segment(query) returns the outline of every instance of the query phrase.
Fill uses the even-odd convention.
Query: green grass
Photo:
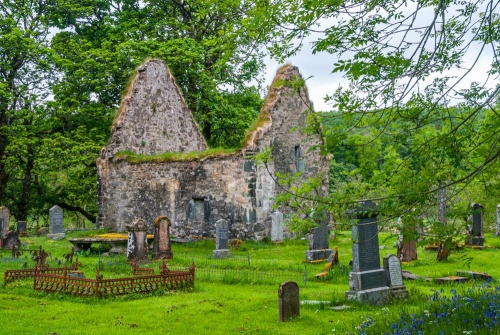
[[[73,297],[62,294],[48,294],[33,291],[31,279],[21,280],[0,287],[0,323],[5,334],[228,334],[358,334],[357,328],[370,317],[390,324],[391,320],[397,320],[403,310],[413,313],[426,309],[428,296],[435,290],[440,290],[442,286],[424,281],[405,282],[411,298],[381,307],[369,306],[345,301],[344,295],[348,288],[348,263],[351,258],[350,232],[337,232],[337,238],[329,244],[339,247],[340,267],[336,267],[325,280],[316,280],[313,275],[322,271],[323,264],[303,264],[308,240],[290,240],[281,245],[261,242],[245,242],[239,251],[232,250],[233,258],[227,261],[216,261],[211,256],[215,244],[211,240],[194,243],[172,245],[174,259],[169,262],[169,267],[187,267],[194,259],[197,269],[194,289],[177,292],[156,292],[146,295],[135,295],[112,297],[102,299]],[[449,260],[440,263],[435,260],[436,253],[418,249],[419,260],[402,266],[415,274],[432,277],[454,275],[456,270],[467,270],[465,258],[471,258],[470,270],[487,272],[495,278],[500,278],[500,268],[496,267],[500,239],[487,235],[487,248],[483,250],[464,249],[451,254]],[[277,291],[280,283],[287,280],[295,280],[300,286],[300,300],[319,300],[327,302],[320,305],[301,305],[300,317],[285,323],[278,322]],[[124,256],[98,256],[96,248],[92,254],[79,256],[85,276],[93,279],[99,260],[104,278],[130,276],[132,272]],[[47,260],[55,268],[63,259],[62,255],[70,251],[71,245],[67,240],[52,242],[43,237],[22,238],[25,248],[36,249],[40,245],[53,256]],[[3,250],[0,254],[0,270],[22,268],[24,262],[33,266],[26,251],[19,260],[10,260],[10,253]],[[383,233],[380,238],[380,257],[396,252],[395,238]],[[287,278],[268,276],[262,280],[256,273],[270,273],[274,271],[288,271],[299,276]],[[458,285],[446,285],[445,290],[455,287],[467,289],[475,284],[471,282]],[[349,309],[337,311],[330,308],[337,305],[350,305]],[[157,269],[159,264],[152,262],[143,266]],[[303,270],[307,269],[307,281],[303,283]],[[218,275],[210,275],[212,269]]]

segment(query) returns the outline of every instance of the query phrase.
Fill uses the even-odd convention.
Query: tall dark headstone
[[[65,235],[63,231],[63,209],[56,205],[49,209],[49,218],[50,224],[49,229],[49,233],[46,238],[53,240],[57,240],[64,239]]]
[[[471,205],[472,215],[472,227],[470,232],[470,236],[467,239],[467,244],[473,246],[484,246],[483,221],[483,215],[484,209],[482,205],[475,203]]]
[[[367,303],[380,304],[388,302],[390,298],[390,294],[389,287],[386,286],[386,277],[384,269],[380,267],[380,260],[377,223],[378,207],[374,202],[368,200],[359,202],[358,207],[348,212],[352,217],[358,220],[352,227],[352,237],[353,241],[352,252],[352,268],[349,277],[349,284],[350,290],[345,293],[348,300],[356,300]]]
[[[383,263],[384,269],[386,273],[386,283],[388,287],[390,287],[393,296],[399,298],[408,298],[408,292],[403,282],[402,272],[401,268],[401,264],[398,256],[394,255],[389,255],[383,258]]]
[[[140,219],[136,219],[132,224],[125,226],[128,232],[127,251],[127,260],[131,261],[135,259],[135,260],[140,261],[148,261],[148,255],[147,232],[147,226],[145,222]]]
[[[328,226],[330,218],[329,213],[323,211],[319,216],[317,220],[318,226],[313,228],[313,230],[309,237],[309,250],[306,251],[306,261],[327,260],[333,250],[329,249],[328,234]]]
[[[279,321],[284,322],[290,319],[300,316],[299,301],[299,288],[297,283],[289,281],[281,284],[278,291],[279,311]]]
[[[216,248],[213,252],[213,258],[220,258],[229,257],[231,253],[229,249],[229,229],[227,221],[224,219],[220,219],[215,223],[216,233]]]
[[[161,258],[171,259],[173,257],[170,244],[170,234],[169,230],[170,226],[170,220],[165,216],[158,216],[154,221],[155,232],[154,234],[153,259],[163,259]]]

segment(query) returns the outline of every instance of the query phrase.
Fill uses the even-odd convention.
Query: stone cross
[[[158,216],[154,221],[154,225],[155,231],[154,236],[153,259],[163,259],[161,258],[171,259],[173,257],[170,244],[170,234],[169,230],[170,226],[170,220],[165,216]]]
[[[477,246],[483,246],[484,242],[483,225],[483,213],[484,209],[482,205],[475,203],[471,205],[472,213],[472,227],[470,236],[467,240],[467,244]]]
[[[48,239],[55,240],[59,240],[65,238],[65,235],[63,231],[63,209],[56,205],[49,209],[49,220],[50,224],[49,229],[49,233],[47,236]]]
[[[392,254],[384,257],[383,262],[385,273],[386,271],[387,286],[391,288],[391,293],[395,296],[399,298],[404,298],[408,297],[408,292],[403,284],[403,280],[400,260],[399,260],[398,256]]]
[[[299,288],[297,283],[289,281],[281,284],[278,291],[279,313],[279,321],[284,322],[288,320],[300,316],[299,303]]]
[[[127,260],[131,261],[135,259],[140,262],[141,261],[148,261],[148,254],[147,231],[147,226],[145,222],[141,219],[137,219],[130,224],[126,226],[128,232],[127,251]]]
[[[326,259],[328,258],[332,251],[329,247],[328,236],[328,226],[330,217],[328,212],[323,212],[320,217],[318,221],[318,226],[313,228],[313,230],[309,237],[309,249],[306,253],[306,261],[312,261]]]
[[[222,258],[230,256],[229,243],[228,239],[229,235],[228,222],[224,219],[220,219],[215,223],[216,231],[216,248],[213,252],[213,258]]]
[[[280,211],[275,211],[272,215],[271,237],[271,242],[279,242],[283,240],[283,213],[279,212]]]
[[[373,202],[369,200],[359,202],[357,208],[349,212],[350,215],[358,220],[356,224],[352,226],[352,238],[353,242],[352,251],[352,269],[349,275],[349,283],[350,291],[346,292],[346,299],[376,304],[386,303],[389,299],[389,287],[386,286],[386,278],[385,271],[380,266],[380,259],[377,222],[378,206]]]

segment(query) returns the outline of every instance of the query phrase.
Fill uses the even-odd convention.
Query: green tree
[[[336,161],[336,167],[348,174],[348,188],[340,184],[329,202],[339,212],[359,198],[370,198],[378,200],[388,215],[399,215],[416,207],[426,211],[436,205],[436,192],[446,187],[449,197],[460,203],[469,189],[497,166],[500,149],[497,107],[500,88],[498,84],[500,45],[499,41],[500,19],[497,1],[328,1],[320,0],[304,1],[276,0],[261,4],[266,11],[267,20],[260,18],[261,22],[279,23],[279,29],[274,30],[276,41],[273,47],[273,55],[279,59],[286,58],[300,49],[305,38],[312,40],[312,52],[326,52],[338,57],[331,71],[341,73],[349,80],[349,86],[340,88],[326,98],[333,106],[337,127],[335,131],[325,130],[330,134],[329,143],[338,146],[336,153],[351,146],[342,156],[351,155],[356,159],[354,167],[346,156],[344,162]],[[480,63],[489,65],[483,77],[478,77],[473,71]],[[459,86],[472,77],[475,81],[467,87]],[[371,160],[372,166],[367,165],[360,158]],[[358,155],[363,151],[375,156]],[[452,215],[464,215],[453,210]],[[376,148],[380,148],[381,154],[376,153]]]

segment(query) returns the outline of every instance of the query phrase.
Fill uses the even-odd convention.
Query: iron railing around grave
[[[70,267],[58,268],[50,268],[46,262],[46,258],[50,255],[45,252],[40,245],[39,249],[29,250],[33,259],[35,263],[33,269],[22,269],[6,270],[4,274],[4,286],[9,282],[16,280],[34,277],[36,271],[46,274],[57,275],[63,274],[66,270],[74,271],[78,270],[78,269],[81,264],[78,260],[78,256],[75,262],[72,263]],[[73,254],[72,256],[65,259],[71,263]],[[15,247],[13,248],[12,250],[14,258]],[[18,257],[19,255],[15,256]]]
[[[164,260],[161,266],[159,275],[149,275],[121,278],[103,279],[97,268],[96,279],[79,278],[70,276],[67,268],[62,275],[50,274],[44,273],[40,271],[36,271],[34,275],[34,289],[47,292],[64,292],[72,295],[102,297],[102,296],[128,294],[133,293],[146,293],[163,288],[173,290],[185,288],[194,286],[194,281],[195,269],[194,264],[186,271],[172,271],[168,269]]]
[[[16,280],[34,277],[35,269],[19,269],[15,270],[6,270],[4,276],[4,286],[9,282]],[[53,275],[62,275],[66,271],[73,271],[78,270],[79,263],[77,264],[74,263],[71,267],[59,268],[38,268],[38,270],[41,273]]]

